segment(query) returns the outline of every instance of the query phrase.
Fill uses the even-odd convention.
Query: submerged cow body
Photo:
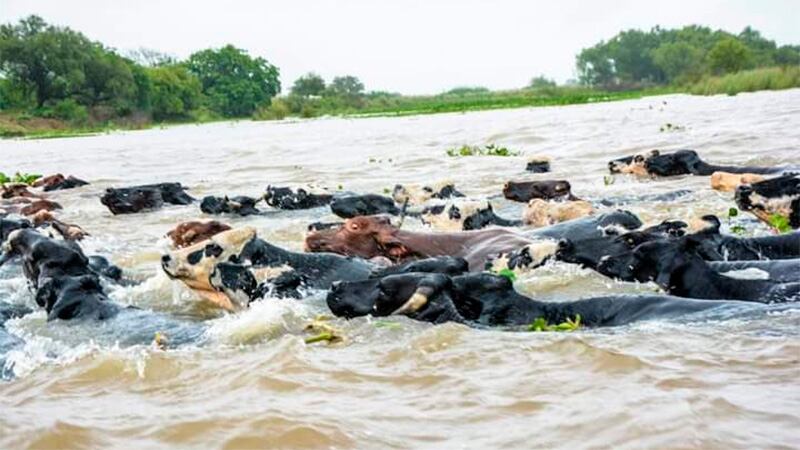
[[[328,205],[333,199],[333,195],[326,193],[318,193],[310,192],[303,188],[298,188],[294,190],[288,187],[267,186],[265,194],[263,198],[268,205],[275,208],[285,210],[292,210],[309,209]]]
[[[171,278],[181,281],[205,299],[227,310],[239,310],[251,301],[277,287],[295,289],[300,282],[309,288],[327,289],[334,281],[366,279],[377,266],[361,259],[332,254],[310,254],[293,252],[279,248],[257,237],[255,229],[247,226],[222,232],[214,235],[209,239],[181,249],[169,252],[162,257],[162,269]]]
[[[747,307],[742,302],[686,299],[667,296],[606,296],[566,302],[541,302],[518,293],[508,278],[487,273],[450,276],[439,273],[414,272],[386,276],[382,278],[336,284],[327,295],[328,306],[335,315],[348,318],[370,315],[379,316],[404,315],[417,320],[434,323],[459,322],[481,326],[518,327],[528,325],[538,319],[555,324],[579,318],[581,324],[591,327],[618,326],[641,320],[674,318],[722,307]]]
[[[432,185],[404,185],[398,184],[393,188],[392,195],[393,200],[398,204],[420,205],[432,199],[438,199],[442,200],[466,197],[456,189],[454,184],[448,181]]]
[[[114,215],[136,213],[161,208],[164,204],[183,205],[189,205],[195,200],[185,192],[185,188],[179,183],[161,183],[123,188],[108,188],[101,198],[101,203],[105,205]]]
[[[495,228],[472,231],[452,232],[419,232],[402,230],[391,224],[390,218],[385,216],[371,216],[348,219],[342,226],[309,232],[306,237],[306,248],[313,252],[330,252],[365,258],[384,257],[396,262],[439,256],[450,256],[463,258],[468,261],[471,272],[483,270],[487,262],[497,257],[532,245],[537,248],[531,253],[542,258],[549,257],[555,250],[555,241],[568,234],[581,239],[600,234],[602,227],[638,227],[642,224],[634,215],[622,211],[571,221],[533,231],[522,233],[504,228]]]
[[[0,265],[15,257],[21,257],[23,261],[23,271],[35,293],[36,303],[46,311],[48,320],[62,319],[64,320],[86,318],[102,320],[112,317],[118,313],[121,307],[108,299],[101,286],[99,278],[90,266],[90,262],[77,245],[66,241],[57,241],[47,237],[31,229],[20,229],[10,233],[4,244],[4,251]]]
[[[456,232],[417,232],[402,230],[392,225],[389,218],[385,216],[361,216],[346,220],[342,226],[335,228],[309,232],[306,237],[306,248],[313,252],[330,252],[368,259],[378,257],[385,257],[397,262],[437,256],[453,256],[468,260],[471,270],[482,270],[486,260],[491,255],[514,250],[535,241],[514,231],[503,228]]]
[[[702,259],[708,261],[740,261],[770,259],[791,259],[800,257],[800,233],[770,236],[746,238],[720,234],[720,220],[714,216],[703,216],[707,227],[693,233],[698,243],[696,250]],[[574,240],[571,236],[561,241],[556,256],[559,260],[580,265],[597,270],[601,261],[612,256],[630,255],[634,248],[646,242],[662,239],[677,238],[687,234],[688,225],[681,221],[665,221],[663,223],[640,230],[631,229],[626,232],[616,232],[612,229],[588,239]],[[607,265],[600,272],[609,277],[617,278],[618,274],[609,271],[611,266]]]
[[[752,213],[759,219],[769,225],[775,227],[779,221],[794,229],[800,228],[800,174],[788,174],[779,177],[768,179],[751,184],[744,184],[736,188],[735,198],[737,204],[741,209]]]
[[[200,208],[203,213],[214,215],[225,214],[230,214],[242,216],[258,215],[262,213],[255,205],[262,199],[245,196],[224,197],[206,196],[201,201]]]
[[[67,177],[59,173],[36,180],[32,185],[35,187],[41,187],[46,192],[60,190],[72,189],[78,187],[88,185],[88,182],[77,178],[71,175]]]
[[[522,225],[524,221],[505,219],[496,215],[492,206],[488,201],[463,201],[423,208],[420,218],[424,224],[429,225],[435,230],[446,231],[462,231],[477,230],[492,226],[514,227]]]
[[[653,281],[670,294],[683,297],[709,299],[726,299],[770,303],[800,300],[800,282],[778,282],[768,279],[740,279],[722,274],[704,261],[698,252],[702,244],[703,235],[688,235],[674,240],[658,240],[642,243],[629,252],[604,258],[598,265],[597,270],[602,273],[611,274],[622,280],[644,282]]]
[[[173,248],[183,248],[204,241],[221,232],[232,229],[229,225],[216,221],[213,220],[209,221],[190,221],[181,223],[165,234],[171,239]]]
[[[543,180],[541,181],[524,181],[518,182],[514,181],[510,181],[505,184],[503,188],[503,194],[506,199],[513,201],[526,203],[534,199],[549,200],[578,200],[571,192],[571,184],[565,180]]]
[[[782,168],[770,167],[726,166],[707,163],[700,158],[695,150],[683,149],[668,153],[662,153],[658,150],[654,150],[644,153],[621,158],[610,161],[608,165],[610,173],[625,173],[643,176],[649,175],[662,177],[693,174],[692,175],[708,176],[716,172],[760,174],[768,174],[781,173],[787,169]]]

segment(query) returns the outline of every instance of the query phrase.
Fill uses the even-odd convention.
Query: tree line
[[[145,112],[157,120],[190,119],[199,114],[208,114],[223,117],[237,117],[248,116],[280,92],[279,69],[262,58],[249,56],[246,52],[231,45],[196,52],[183,62],[151,51],[141,51],[131,57],[125,57],[71,29],[48,24],[38,16],[30,16],[15,23],[0,26],[0,108],[29,111],[39,116],[83,122],[91,118],[107,119]]]
[[[627,89],[656,85],[675,84],[679,85],[690,84],[708,76],[724,75],[749,69],[778,66],[795,66],[800,64],[800,45],[777,46],[775,42],[765,38],[756,30],[748,26],[739,35],[702,26],[692,25],[677,29],[663,29],[657,26],[648,31],[633,29],[621,32],[607,41],[602,41],[592,47],[584,49],[576,56],[576,67],[580,82],[587,85],[608,88]]]
[[[49,24],[37,16],[29,16],[14,24],[0,25],[0,110],[21,111],[35,116],[61,119],[79,125],[139,117],[146,121],[183,121],[248,117],[278,119],[290,115],[306,117],[355,112],[438,110],[436,105],[468,105],[509,103],[530,104],[538,102],[532,96],[570,99],[578,94],[582,98],[590,93],[563,87],[542,75],[533,78],[526,88],[518,91],[494,92],[482,87],[460,87],[438,95],[410,97],[383,91],[366,91],[363,83],[353,75],[336,76],[328,82],[316,73],[309,73],[296,79],[287,94],[281,95],[280,70],[264,58],[250,56],[247,52],[232,45],[195,52],[183,61],[152,50],[141,49],[124,55],[69,28]],[[750,27],[737,34],[695,25],[676,29],[627,30],[580,52],[575,60],[580,84],[606,90],[633,89],[657,85],[689,85],[709,75],[722,75],[760,67],[800,65],[800,46],[778,46]],[[780,85],[793,86],[799,83],[793,79]],[[779,72],[773,76],[787,78]]]

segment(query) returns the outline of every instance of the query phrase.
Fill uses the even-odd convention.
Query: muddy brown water
[[[711,162],[766,165],[800,163],[800,90],[714,97],[668,96],[612,103],[396,118],[222,123],[39,141],[0,141],[3,171],[73,174],[91,181],[92,185],[51,195],[65,206],[62,218],[82,225],[93,235],[82,244],[89,252],[105,254],[144,282],[133,288],[108,287],[114,300],[194,323],[202,330],[195,343],[164,352],[145,345],[127,345],[123,334],[141,329],[136,323],[116,325],[46,323],[42,311],[6,323],[8,332],[24,341],[6,354],[7,380],[0,382],[0,448],[556,448],[800,448],[800,311],[789,309],[742,317],[644,322],[623,327],[562,333],[527,333],[469,329],[460,325],[431,326],[402,318],[342,320],[332,322],[347,336],[343,345],[304,345],[302,327],[325,309],[323,292],[298,301],[269,299],[235,315],[218,315],[160,272],[157,261],[164,246],[163,234],[177,222],[202,215],[196,205],[114,217],[97,200],[104,187],[167,181],[182,181],[194,196],[232,194],[260,195],[267,185],[311,184],[360,192],[382,192],[396,184],[450,179],[471,198],[498,195],[504,181],[556,177],[570,180],[577,195],[590,198],[691,189],[693,194],[671,203],[637,203],[628,207],[648,221],[727,213],[732,195],[710,191],[707,177],[681,177],[656,181],[617,176],[610,186],[604,182],[607,160],[651,148],[695,148]],[[654,286],[617,283],[571,265],[552,263],[518,280],[517,288],[541,299],[556,300],[622,292],[653,292]],[[262,238],[299,251],[307,222],[333,219],[324,208],[227,221],[255,226]],[[523,157],[447,158],[446,147],[492,142],[523,151]],[[35,305],[18,267],[0,270],[0,300]],[[551,175],[531,175],[524,171],[526,158],[542,154],[553,158]],[[520,206],[494,199],[501,215],[518,216]],[[762,226],[740,216],[751,234],[768,233]]]

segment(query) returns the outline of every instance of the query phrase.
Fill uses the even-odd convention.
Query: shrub
[[[78,104],[74,99],[66,99],[56,102],[50,109],[50,114],[52,117],[68,121],[73,124],[80,125],[87,123],[89,116],[87,109],[82,105]]]

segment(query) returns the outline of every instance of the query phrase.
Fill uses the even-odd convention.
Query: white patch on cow
[[[786,195],[775,198],[770,198],[762,196],[754,192],[750,197],[751,202],[753,206],[762,206],[766,212],[770,214],[777,214],[788,218],[791,213],[791,204],[799,195]]]
[[[275,279],[284,273],[289,272],[293,270],[289,265],[285,264],[280,266],[274,267],[266,267],[252,268],[250,269],[258,283]]]
[[[565,201],[561,202],[548,201],[541,199],[531,199],[523,213],[523,222],[527,225],[538,227],[543,227],[587,216],[593,214],[594,210],[593,206],[589,202],[582,200]]]
[[[745,268],[747,269],[733,270],[719,273],[722,275],[730,278],[744,280],[769,280],[770,276],[768,272],[762,269],[756,268]]]
[[[454,200],[446,203],[442,212],[438,214],[427,213],[422,215],[420,218],[423,223],[438,231],[446,231],[450,232],[463,231],[464,221],[469,217],[481,211],[491,207],[489,202],[485,200],[481,201],[469,200]],[[457,207],[460,213],[460,219],[454,219],[450,218],[450,211],[453,206]]]
[[[547,240],[528,244],[513,252],[507,253],[502,253],[490,261],[489,271],[497,273],[504,270],[512,270],[517,274],[522,274],[541,266],[548,257],[554,256],[558,247],[557,241]],[[514,269],[509,268],[511,253],[519,253],[526,247],[531,258],[531,263],[524,266],[517,265]]]
[[[217,292],[209,281],[215,267],[218,262],[228,261],[231,256],[239,255],[246,244],[256,237],[256,230],[251,227],[243,227],[222,232],[213,236],[207,240],[179,250],[167,252],[170,257],[163,270],[172,278],[180,280],[200,294],[205,296],[205,291],[213,293]],[[205,247],[213,243],[218,245],[223,250],[219,255],[209,256],[205,254]],[[189,256],[198,251],[202,253],[200,260],[193,264],[189,262]]]
[[[414,184],[396,186],[392,194],[394,201],[399,204],[404,204],[407,200],[410,205],[417,205],[422,204],[430,200],[434,194],[438,193],[444,188],[448,186],[454,186],[453,182],[449,180],[445,180],[436,183],[432,185]]]

